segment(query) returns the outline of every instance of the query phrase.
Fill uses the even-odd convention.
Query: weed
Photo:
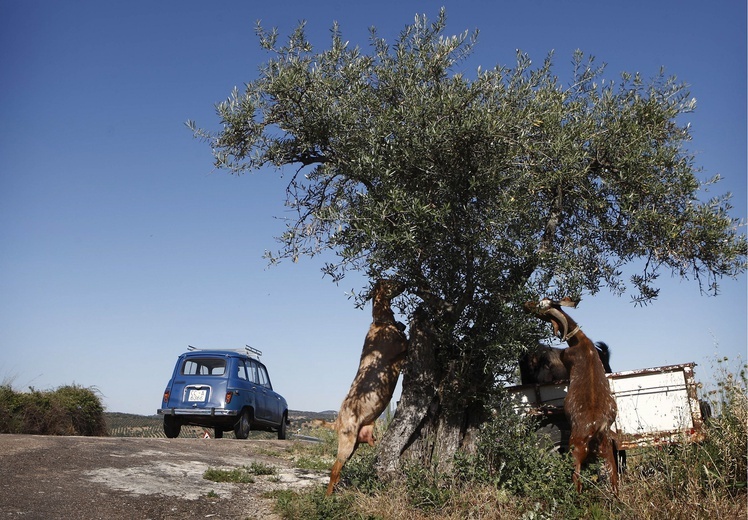
[[[719,391],[708,394],[714,399],[710,406],[719,413],[705,423],[705,440],[699,443],[681,443],[663,447],[656,447],[640,450],[639,461],[635,468],[625,477],[626,493],[622,500],[626,517],[643,519],[668,517],[673,518],[746,518],[746,478],[748,454],[748,396],[746,392],[745,367],[737,375],[727,372],[722,373],[718,385]],[[655,504],[656,512],[651,509],[647,504]]]
[[[216,482],[248,483],[250,484],[255,482],[253,474],[245,467],[228,470],[225,470],[213,468],[209,468],[204,472],[203,477],[204,479]]]
[[[276,501],[274,511],[284,519],[293,520],[301,519],[308,520],[375,520],[374,516],[365,516],[354,510],[354,494],[336,494],[330,497],[324,496],[324,487],[317,487],[312,489],[299,492],[288,490],[273,491],[271,495]]]
[[[237,468],[226,470],[223,469],[209,468],[204,473],[202,478],[216,482],[251,483],[255,483],[254,476],[276,475],[277,469],[273,466],[268,465],[261,462],[253,462],[248,466],[244,466]]]
[[[449,484],[448,480],[419,465],[411,464],[405,468],[407,494],[411,505],[418,509],[426,511],[439,511],[447,504],[452,495],[452,488]]]
[[[376,450],[368,445],[364,445],[359,447],[354,457],[351,458],[343,468],[341,478],[345,485],[349,485],[363,492],[373,492],[383,488],[383,483],[379,478],[375,470],[376,454]]]
[[[310,470],[328,470],[331,468],[334,459],[323,458],[313,455],[308,456],[298,456],[294,461],[294,465],[296,468]]]
[[[258,476],[267,475],[273,475],[277,474],[277,469],[273,466],[265,464],[261,462],[252,462],[248,468],[248,472]]]

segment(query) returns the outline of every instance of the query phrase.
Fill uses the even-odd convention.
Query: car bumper
[[[230,410],[211,408],[202,409],[190,408],[185,409],[179,408],[168,408],[164,409],[157,409],[157,415],[174,415],[197,416],[226,417],[237,416],[239,412],[236,410]]]

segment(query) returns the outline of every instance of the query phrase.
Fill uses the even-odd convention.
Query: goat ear
[[[558,302],[559,305],[569,307],[576,308],[580,300],[572,300],[572,299],[568,297],[564,297],[563,299]]]

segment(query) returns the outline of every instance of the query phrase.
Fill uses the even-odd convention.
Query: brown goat
[[[564,410],[571,424],[571,434],[569,442],[575,466],[573,478],[578,492],[582,491],[581,467],[590,454],[601,456],[605,462],[614,493],[618,491],[618,474],[614,449],[615,439],[611,427],[615,420],[617,412],[617,406],[610,389],[603,364],[593,342],[582,331],[578,324],[562,310],[561,306],[576,307],[576,303],[568,298],[555,302],[547,298],[537,302],[526,302],[525,310],[552,324],[555,333],[570,346],[562,352],[562,360],[569,373],[569,385],[564,404]]]
[[[378,280],[373,289],[372,316],[373,320],[365,340],[358,370],[347,395],[342,404],[334,426],[338,434],[338,450],[336,460],[332,468],[326,495],[331,495],[335,486],[339,480],[343,465],[349,460],[359,443],[365,442],[373,446],[375,441],[373,431],[375,421],[382,413],[390,401],[396,385],[408,346],[408,340],[404,333],[405,326],[395,320],[390,301],[404,290],[404,285],[390,280]]]

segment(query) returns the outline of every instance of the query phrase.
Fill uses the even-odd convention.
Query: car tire
[[[236,439],[247,439],[248,436],[251,429],[251,418],[249,409],[244,409],[240,415],[239,418],[234,427],[234,431]]]
[[[280,424],[278,428],[278,439],[281,440],[285,440],[287,437],[287,413],[284,413]]]
[[[181,425],[178,419],[170,415],[164,415],[164,432],[167,438],[175,438],[179,436],[181,429]]]

